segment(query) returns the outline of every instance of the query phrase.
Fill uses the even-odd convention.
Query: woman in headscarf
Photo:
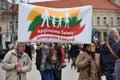
[[[99,57],[100,57],[98,53],[95,52],[95,44],[93,43],[89,44],[84,44],[83,49],[83,53],[80,53],[78,57],[77,56],[76,65],[79,73],[79,77],[78,80],[100,80],[101,79],[98,74],[99,72]]]

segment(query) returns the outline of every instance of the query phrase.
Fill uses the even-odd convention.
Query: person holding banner
[[[8,51],[3,60],[2,65],[2,69],[6,71],[6,80],[27,80],[26,77],[26,73],[30,71],[31,71],[32,67],[32,63],[30,58],[29,58],[28,54],[24,52],[25,50],[25,42],[17,42],[16,48],[12,50]]]
[[[95,44],[93,43],[89,44],[84,44],[83,48],[83,52],[79,54],[76,61],[77,71],[78,73],[79,71],[79,76],[78,80],[101,80],[101,76],[98,75],[99,69],[100,71],[99,66],[99,61],[100,55],[99,54],[95,52]]]

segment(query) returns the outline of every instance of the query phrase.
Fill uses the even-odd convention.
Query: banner
[[[37,41],[46,42],[54,42],[71,43],[91,43],[92,25],[91,20],[92,22],[92,7],[91,5],[87,6],[78,7],[68,8],[53,8],[38,6],[27,4],[21,3],[19,4],[18,27],[18,41],[26,41],[39,42]]]

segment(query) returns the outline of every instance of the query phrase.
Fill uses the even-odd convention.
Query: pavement
[[[80,74],[78,74],[76,69],[72,68],[72,70],[70,64],[71,66],[71,62],[69,63],[68,64],[67,60],[64,60],[67,62],[64,64],[68,65],[66,67],[62,69],[62,80],[78,80],[78,75]],[[35,63],[35,59],[33,59],[32,62],[32,70],[31,71],[27,73],[27,80],[41,80],[40,74],[38,70],[36,68]],[[5,70],[4,72],[1,68],[1,61],[0,64],[0,80],[5,80]],[[105,78],[103,75],[102,80],[105,80]]]
[[[63,68],[62,71],[62,80],[72,80],[70,79],[74,80],[77,80],[78,76],[78,74],[76,70],[75,69],[71,69],[70,63],[66,63],[67,67]],[[34,80],[32,79],[37,80],[41,80],[40,74],[39,71],[36,70],[36,66],[34,64],[34,60],[33,62],[33,66],[32,71],[27,74],[27,79],[30,80]]]

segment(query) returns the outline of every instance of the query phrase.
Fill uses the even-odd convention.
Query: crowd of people
[[[78,58],[77,56],[76,64],[79,74],[79,79],[77,80],[101,80],[101,76],[105,75],[106,79],[107,80],[120,80],[120,73],[119,75],[120,68],[119,64],[120,58],[119,59],[120,55],[120,45],[119,40],[120,42],[120,36],[118,30],[115,28],[110,28],[107,33],[108,41],[107,41],[103,44],[98,47],[97,46],[95,41],[91,41],[93,42],[90,44],[84,44],[83,47],[83,52],[79,53]]]
[[[26,80],[26,73],[30,71],[31,71],[32,65],[32,53],[36,53],[36,58],[35,60],[36,68],[40,73],[41,79],[44,80],[62,80],[62,68],[64,68],[66,67],[65,63],[65,58],[69,59],[68,60],[68,64],[71,60],[72,61],[71,65],[71,69],[73,68],[77,70],[76,72],[80,74],[79,75],[78,80],[101,80],[101,76],[103,76],[103,74],[106,78],[106,80],[120,80],[119,73],[120,61],[119,63],[120,51],[120,38],[118,30],[115,28],[110,28],[107,33],[108,41],[107,41],[103,44],[101,44],[98,40],[94,39],[90,42],[92,43],[79,44],[69,43],[60,43],[52,42],[54,43],[46,42],[36,42],[36,48],[35,50],[33,46],[31,46],[30,42],[16,42],[16,44],[15,45],[11,44],[9,46],[10,49],[9,50],[5,56],[2,62],[2,67],[6,72],[6,80]],[[54,63],[52,62],[53,60],[54,62]],[[66,56],[67,53],[67,58]]]

